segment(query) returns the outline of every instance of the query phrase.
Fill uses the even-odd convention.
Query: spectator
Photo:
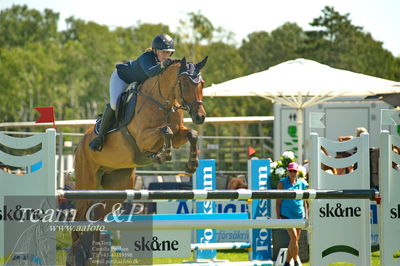
[[[350,156],[356,153],[357,152],[357,148],[354,148],[354,149],[347,151],[342,152],[338,152],[336,158],[345,158]],[[338,169],[338,173],[336,174],[346,174],[353,171],[357,169],[357,163],[354,164],[354,165],[344,168]],[[357,127],[356,130],[355,136],[358,137],[360,137],[362,133],[368,133],[368,131],[366,128],[362,127]],[[350,140],[354,137],[352,136],[340,136],[339,138],[338,136],[338,141],[341,142]]]
[[[5,164],[1,162],[0,163],[0,169],[8,173],[11,173],[11,171],[9,167]]]
[[[67,172],[64,178],[64,190],[74,190],[75,186],[74,177],[74,173],[72,172]],[[75,206],[73,200],[69,200],[63,197],[59,197],[58,199],[59,207],[61,210],[70,209],[75,209]],[[64,217],[61,219],[65,219]],[[68,217],[71,218],[71,216]]]
[[[356,127],[356,132],[355,136],[358,137],[360,137],[362,133],[368,133],[368,130],[366,128],[362,127],[358,127],[357,129]],[[353,138],[353,136],[339,136],[338,139],[339,142],[347,141]]]
[[[336,169],[321,163],[321,169],[328,173],[335,175],[337,175],[337,173]],[[326,149],[326,148],[321,146],[321,151],[325,156],[330,157],[331,157],[328,153]]]
[[[338,175],[342,175],[347,174],[354,171],[354,167],[352,166],[347,166],[349,167],[341,168],[336,168],[336,174]],[[346,158],[352,155],[348,152],[337,152],[337,154],[335,158],[339,159],[342,158]]]
[[[360,137],[362,133],[368,133],[368,130],[366,128],[362,127],[358,127],[356,130],[356,137]]]
[[[227,189],[247,189],[248,187],[245,175],[239,175],[236,177],[232,177],[229,181],[227,187]]]
[[[300,199],[276,199],[276,211],[278,219],[303,219],[308,217],[307,212],[307,205],[305,201]],[[298,179],[298,164],[294,162],[288,163],[288,177],[282,178],[278,183],[277,189],[302,190],[306,189],[307,185],[305,181]],[[293,265],[298,266],[299,264],[297,260],[299,251],[299,241],[301,232],[301,228],[288,228],[287,231],[290,239],[288,249],[287,257],[284,266],[290,266],[291,259],[295,260]]]
[[[392,151],[397,154],[400,154],[400,148],[394,145],[392,147]],[[396,170],[400,170],[400,166],[394,162],[392,160],[392,168]]]

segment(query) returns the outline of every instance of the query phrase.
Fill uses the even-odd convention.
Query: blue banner
[[[272,258],[272,230],[264,228],[265,229],[253,229],[251,234],[252,254],[252,260],[268,260]],[[248,166],[250,175],[249,180],[251,177],[251,187],[248,189],[255,190],[265,190],[270,188],[270,160],[264,159],[259,159],[257,160],[250,160]],[[271,201],[268,199],[263,199],[259,200],[255,199],[252,202],[251,219],[261,219],[265,218],[270,217],[271,213]]]
[[[199,166],[196,171],[195,181],[196,183],[196,189],[212,190],[216,190],[216,182],[212,179],[215,179],[216,173],[216,164],[215,160],[199,160]],[[216,243],[216,229],[197,229],[196,232],[196,243]],[[216,203],[213,201],[202,201],[196,202],[197,214],[201,213],[210,214],[216,212]],[[195,257],[198,259],[211,259],[216,258],[216,250],[195,250]]]

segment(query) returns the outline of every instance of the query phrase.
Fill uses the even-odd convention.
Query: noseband
[[[177,83],[174,87],[175,89],[176,85],[179,85],[180,87],[180,96],[182,104],[181,106],[175,108],[180,109],[190,112],[188,113],[192,113],[191,112],[196,105],[197,109],[200,105],[203,105],[203,101],[199,100],[197,100],[197,94],[196,97],[196,101],[195,101],[191,103],[188,102],[184,99],[183,94],[181,81],[178,77]],[[182,75],[183,74],[179,75],[182,76]]]
[[[200,107],[198,106],[203,105],[203,101],[195,101],[192,103],[187,102],[184,98],[183,95],[182,86],[180,78],[182,76],[187,74],[183,73],[178,76],[178,77],[176,82],[172,88],[171,87],[171,91],[175,90],[176,86],[179,85],[180,87],[180,97],[182,104],[179,106],[168,106],[172,103],[167,99],[162,96],[160,86],[160,82],[159,78],[158,81],[154,84],[153,89],[158,82],[158,87],[159,93],[162,99],[164,99],[164,104],[161,103],[152,97],[152,96],[144,94],[142,91],[136,90],[135,92],[139,95],[141,95],[147,99],[158,105],[160,110],[163,110],[165,113],[165,117],[161,120],[167,122],[170,114],[180,109],[187,111],[188,111],[190,115],[192,111],[194,106]],[[197,99],[197,94],[196,97]]]

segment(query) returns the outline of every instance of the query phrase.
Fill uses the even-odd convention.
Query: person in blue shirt
[[[172,64],[173,61],[170,57],[173,53],[175,51],[173,38],[166,34],[160,34],[155,37],[152,42],[152,48],[147,50],[141,55],[137,59],[128,61],[121,64],[117,64],[115,70],[111,75],[109,87],[110,93],[110,103],[106,105],[100,127],[98,136],[89,143],[90,148],[94,151],[102,151],[106,133],[112,125],[118,98],[126,89],[131,83],[136,82],[140,83],[149,78],[157,75],[167,67]]]
[[[278,219],[303,219],[307,218],[307,206],[305,201],[300,199],[276,199],[276,211]],[[298,179],[298,164],[294,162],[288,164],[288,177],[283,178],[278,182],[277,189],[302,190],[307,189],[307,184],[305,181]],[[299,265],[298,261],[297,261],[299,249],[299,241],[301,232],[301,228],[288,228],[287,231],[290,238],[286,260],[284,266],[290,266],[290,262],[293,257],[295,266]]]

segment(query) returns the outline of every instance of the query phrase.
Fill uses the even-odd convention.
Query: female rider
[[[116,69],[111,75],[109,88],[110,90],[110,103],[107,104],[103,114],[98,136],[89,143],[90,148],[94,151],[100,151],[102,150],[106,134],[112,125],[118,97],[122,94],[131,83],[136,82],[140,83],[151,77],[158,75],[165,68],[172,64],[172,59],[169,57],[175,52],[173,39],[168,34],[160,34],[155,37],[152,42],[152,49],[147,50],[135,60],[128,61],[122,64],[117,64]]]

